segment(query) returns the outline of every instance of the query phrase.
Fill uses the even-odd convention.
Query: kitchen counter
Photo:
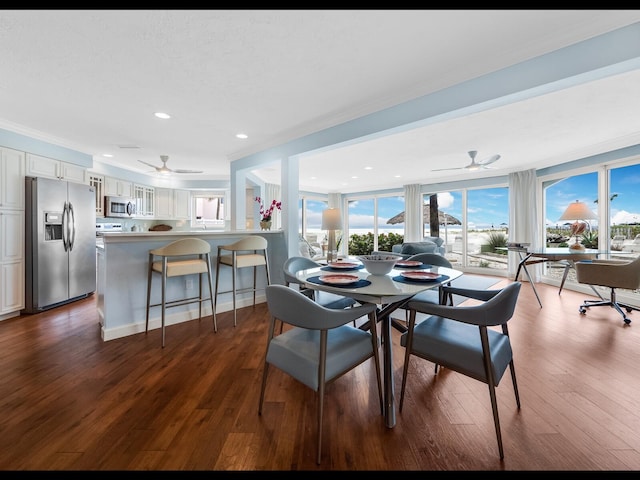
[[[269,241],[268,256],[270,267],[271,283],[284,284],[283,265],[288,256],[284,233],[280,230],[268,231],[221,231],[211,230],[177,231],[173,230],[156,232],[107,232],[102,234],[103,248],[97,247],[97,280],[98,310],[101,323],[101,337],[105,341],[144,332],[145,328],[148,263],[149,250],[161,247],[180,238],[195,237],[208,241],[211,245],[212,276],[215,290],[215,266],[218,245],[230,244],[248,235],[261,235]],[[182,277],[169,278],[167,282],[167,299],[197,295],[198,276],[193,275],[193,279]],[[167,325],[198,319],[198,303],[194,304],[174,307],[167,310]],[[231,293],[219,295],[217,313],[233,310]],[[220,273],[220,290],[231,290],[231,268],[221,268]],[[241,269],[237,275],[238,289],[248,287],[252,284],[252,272],[245,272]],[[155,306],[150,312],[150,330],[160,327],[161,309]],[[152,287],[151,303],[159,303],[161,291],[159,283],[155,277]],[[251,305],[253,297],[251,293],[238,294],[238,307]],[[218,329],[233,327],[233,320],[218,319]],[[257,285],[266,285],[266,275],[258,270]],[[212,312],[208,303],[203,303],[203,316],[210,316]],[[257,291],[256,304],[266,301],[263,291]],[[203,289],[207,292],[208,288],[205,280]],[[188,291],[187,285],[193,285]],[[211,321],[211,330],[213,334],[213,326]]]

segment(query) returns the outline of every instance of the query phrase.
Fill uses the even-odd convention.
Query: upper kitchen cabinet
[[[110,196],[119,196],[133,198],[133,184],[132,182],[106,176],[105,179],[105,195]]]
[[[136,184],[133,187],[136,206],[136,217],[149,218],[154,217],[155,205],[155,191],[154,187]]]
[[[26,153],[26,174],[29,176],[51,178],[86,184],[87,182],[87,171],[85,167],[33,154]]]
[[[96,200],[96,217],[104,217],[104,176],[93,173],[88,173],[88,181],[89,185],[94,187]]]
[[[173,208],[173,190],[166,188],[155,188],[155,218],[165,220],[172,219],[174,211]]]
[[[25,180],[24,182],[25,170],[25,153],[7,148],[0,148],[0,209],[10,209],[23,210],[25,198],[24,190]]]
[[[190,206],[191,192],[187,190],[177,190],[166,188],[155,188],[155,218],[164,220],[181,219],[189,219],[191,210]]]
[[[174,190],[174,219],[182,219],[186,220],[190,219],[191,203],[191,192],[187,190]]]

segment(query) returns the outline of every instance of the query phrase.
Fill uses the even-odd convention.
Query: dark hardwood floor
[[[577,308],[586,295],[541,284],[537,286],[544,306],[541,310],[529,285],[524,283],[510,329],[522,405],[517,411],[510,376],[506,374],[497,390],[505,454],[504,461],[499,460],[487,385],[444,369],[434,377],[434,364],[412,358],[404,408],[392,430],[385,427],[379,408],[371,359],[329,386],[326,392],[322,465],[315,464],[316,433],[314,392],[272,368],[262,417],[257,412],[268,316],[266,304],[240,309],[235,329],[231,311],[218,316],[218,332],[214,334],[211,317],[167,327],[166,347],[162,350],[159,330],[106,342],[101,341],[94,297],[40,314],[22,316],[0,322],[0,469],[7,470],[639,470],[640,462],[640,313],[630,313],[631,325],[625,326],[619,314],[609,307],[592,308],[584,317]],[[398,400],[404,352],[399,343],[399,332],[394,330],[394,370]],[[509,280],[495,279],[502,286]]]

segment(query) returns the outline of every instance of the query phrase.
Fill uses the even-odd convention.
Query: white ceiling
[[[138,159],[161,166],[160,155],[169,155],[169,168],[204,170],[204,174],[179,178],[228,179],[230,161],[445,88],[639,21],[639,10],[0,10],[0,127],[94,155],[94,160],[138,172],[151,172]],[[503,157],[478,175],[493,175],[533,167],[538,168],[640,142],[640,72],[636,70],[462,117],[307,156],[300,163],[300,189],[321,192],[349,192],[400,187],[408,183],[431,183],[470,176],[466,170],[431,171],[435,168],[461,167],[469,163],[468,150],[478,150],[478,161],[497,153]],[[279,167],[257,171],[267,181],[279,183]],[[169,112],[174,118],[161,121],[152,115],[157,111]],[[234,137],[238,131],[250,135],[245,141]]]

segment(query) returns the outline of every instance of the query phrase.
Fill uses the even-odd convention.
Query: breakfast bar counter
[[[259,231],[247,230],[231,231],[199,230],[197,231],[113,232],[103,233],[103,246],[97,249],[97,300],[102,339],[106,341],[143,332],[145,331],[147,279],[149,250],[161,247],[171,242],[182,238],[197,237],[209,242],[211,246],[212,275],[215,289],[215,269],[218,245],[230,244],[248,235],[258,235],[267,238],[271,283],[284,284],[283,265],[288,255],[284,231]],[[194,276],[168,278],[167,284],[167,298],[180,298],[197,295],[198,277]],[[198,303],[190,305],[178,306],[167,310],[167,325],[198,319]],[[216,309],[218,313],[232,310],[231,294],[220,294]],[[230,268],[220,269],[220,291],[230,290],[231,280]],[[239,271],[237,279],[239,289],[252,285],[252,272]],[[151,309],[149,329],[160,328],[160,307]],[[238,294],[238,307],[251,305],[253,298],[251,293]],[[153,284],[151,303],[159,303],[161,292],[158,282]],[[258,287],[266,285],[266,275],[258,270],[257,283]],[[233,328],[233,319],[228,325],[218,317],[218,328]],[[212,312],[206,301],[203,305],[203,316],[211,316]],[[265,302],[264,291],[258,291],[256,303]],[[206,280],[203,287],[206,295],[208,288]]]

